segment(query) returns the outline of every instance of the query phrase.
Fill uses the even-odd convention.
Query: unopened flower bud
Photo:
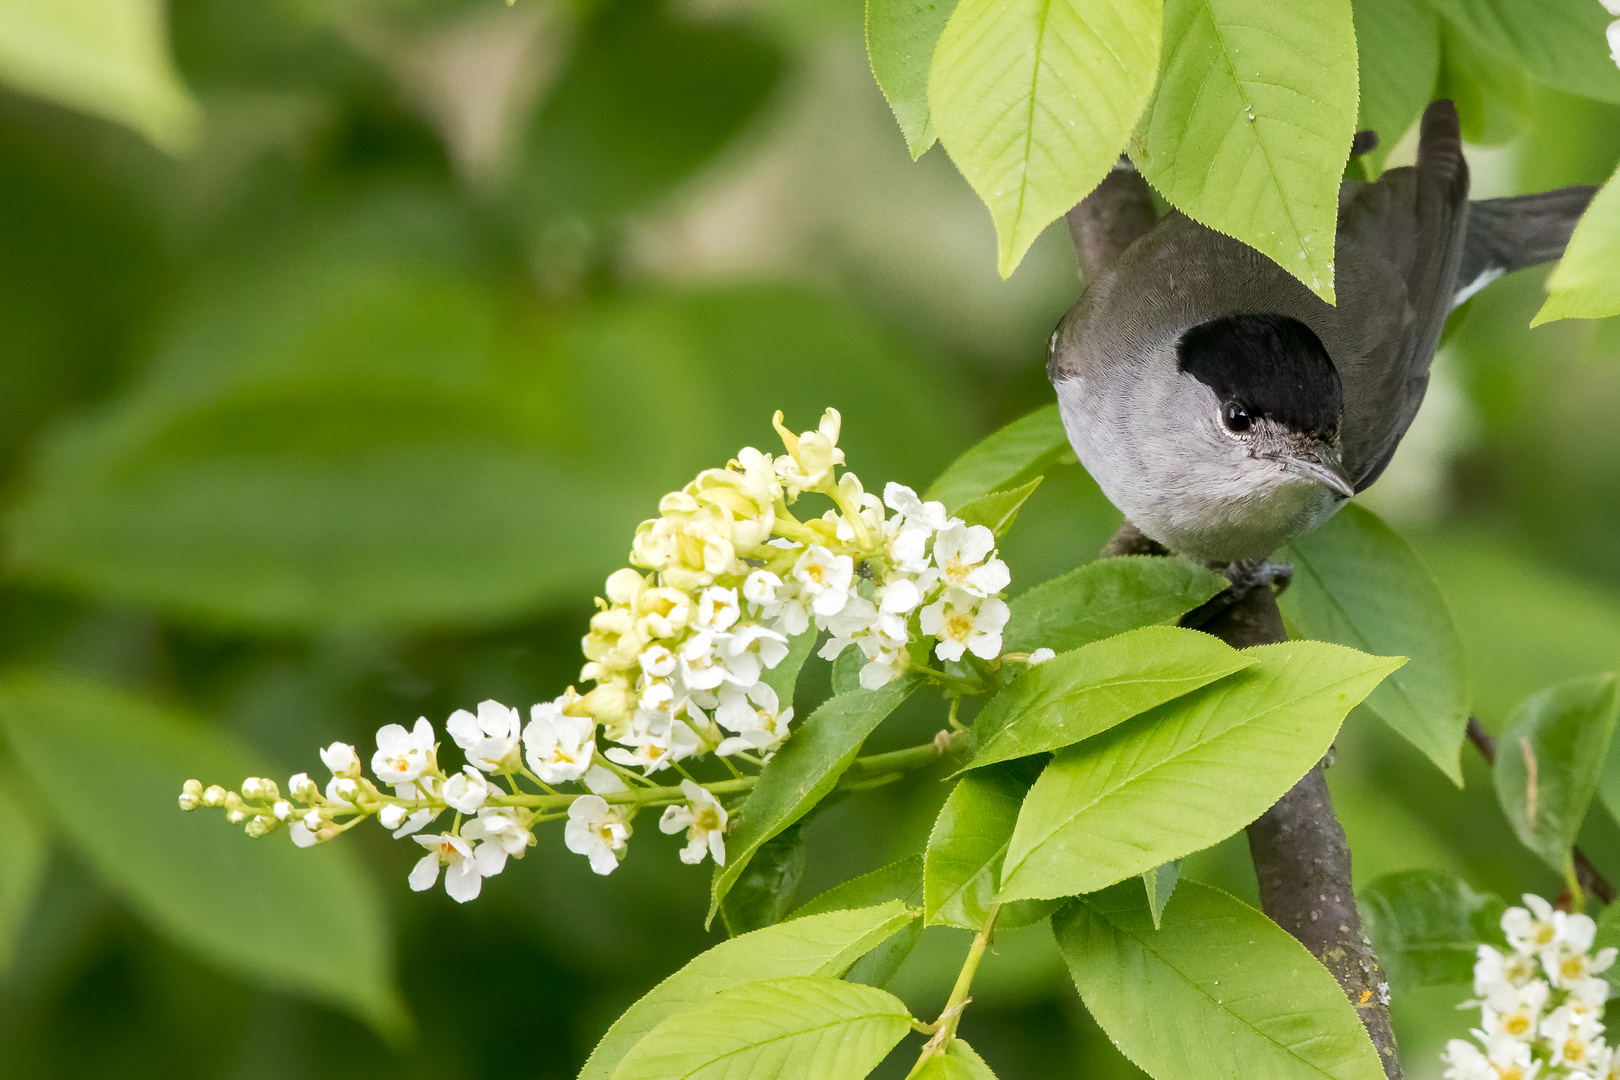
[[[302,820],[306,828],[312,831],[318,830],[321,826],[323,820],[318,809],[311,809],[304,816]]]
[[[191,779],[186,781],[179,799],[179,807],[185,811],[191,811],[201,804],[203,793],[202,786],[198,780]]]
[[[241,794],[244,799],[257,801],[264,797],[264,781],[257,777],[247,777],[241,785]]]
[[[216,807],[223,806],[226,801],[226,791],[220,785],[210,785],[203,793],[201,801],[203,806]]]
[[[386,828],[392,830],[398,828],[407,815],[407,810],[402,806],[395,804],[384,805],[378,813],[378,820]]]
[[[307,800],[317,792],[317,786],[306,773],[301,772],[289,778],[289,794],[293,797]]]
[[[255,816],[246,823],[245,830],[248,836],[256,838],[262,837],[276,830],[278,824],[274,818],[263,816]]]
[[[277,820],[284,821],[288,820],[292,812],[292,806],[287,800],[277,800],[273,805],[272,810],[274,815]]]
[[[246,811],[239,809],[230,809],[227,814],[227,820],[233,824],[241,824],[246,820],[247,816]]]

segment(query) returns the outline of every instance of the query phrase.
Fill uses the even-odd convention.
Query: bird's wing
[[[1463,155],[1456,111],[1450,100],[1431,102],[1422,120],[1417,164],[1388,171],[1377,182],[1359,187],[1341,208],[1336,256],[1339,302],[1324,340],[1339,367],[1344,387],[1345,419],[1341,435],[1344,462],[1358,492],[1379,477],[1418,410],[1427,386],[1429,368],[1457,287],[1468,224],[1468,171]]]
[[[1452,304],[1460,304],[1500,275],[1560,258],[1574,228],[1597,189],[1589,186],[1575,186],[1535,194],[1471,202],[1458,288]]]

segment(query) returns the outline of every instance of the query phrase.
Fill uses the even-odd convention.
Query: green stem
[[[1573,858],[1566,858],[1564,874],[1566,886],[1571,898],[1571,910],[1576,913],[1583,913],[1585,908],[1585,895],[1575,869]]]
[[[930,1059],[945,1053],[956,1032],[962,1012],[970,999],[969,992],[979,964],[992,939],[994,926],[999,910],[999,905],[992,905],[989,910],[983,928],[976,934],[945,1006],[936,1022],[934,1034],[924,1047],[916,1064],[908,1075],[908,1080],[918,1075]]]

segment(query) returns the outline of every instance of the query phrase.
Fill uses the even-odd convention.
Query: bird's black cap
[[[1301,321],[1277,314],[1240,314],[1204,322],[1186,331],[1178,343],[1178,363],[1181,370],[1209,386],[1221,401],[1235,401],[1254,417],[1263,416],[1294,430],[1328,440],[1337,434],[1343,410],[1342,384],[1336,368],[1317,335]]]

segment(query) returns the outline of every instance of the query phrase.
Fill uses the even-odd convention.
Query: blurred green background
[[[334,738],[368,745],[375,727],[495,698],[524,707],[575,679],[590,599],[660,495],[748,443],[769,447],[773,408],[805,428],[830,404],[843,411],[849,463],[871,487],[891,478],[919,486],[976,437],[1046,401],[1044,341],[1078,286],[1062,225],[1048,231],[1010,281],[997,279],[990,218],[938,148],[913,165],[866,67],[856,0],[465,0],[135,0],[9,1],[0,5],[0,255],[0,456],[5,503],[0,629],[12,737],[0,741],[0,1073],[33,1077],[571,1077],[616,1012],[715,939],[701,930],[709,874],[675,860],[676,842],[645,827],[620,872],[600,880],[550,832],[468,907],[404,888],[414,851],[371,829],[309,854],[173,810],[180,781],[201,763],[286,777]],[[1415,541],[1448,591],[1470,650],[1479,714],[1489,727],[1547,682],[1620,666],[1620,325],[1566,323],[1524,330],[1542,295],[1539,269],[1495,284],[1458,315],[1419,422],[1368,503]],[[1511,835],[1472,750],[1462,793],[1371,716],[1352,715],[1330,777],[1363,883],[1396,868],[1447,868],[1508,896],[1560,887]],[[962,1030],[1003,1078],[1137,1076],[1085,1015],[1041,926],[1000,936]],[[1479,196],[1603,181],[1620,157],[1620,111],[1518,81],[1469,82],[1456,64]],[[835,804],[806,826],[810,857],[800,898],[919,848],[945,787],[930,773]],[[1004,544],[1017,590],[1092,558],[1119,518],[1076,467],[1048,478]],[[1409,1077],[1439,1076],[1438,1045],[1465,1027],[1460,989],[1395,1000]],[[943,1002],[967,936],[931,929],[893,986],[922,1013]],[[1241,836],[1183,870],[1254,898]],[[106,64],[63,74],[49,60],[77,10]],[[1582,843],[1611,878],[1620,878],[1620,830],[1595,816]],[[928,736],[942,718],[919,710],[884,736],[897,745]],[[827,686],[824,662],[800,686]]]

